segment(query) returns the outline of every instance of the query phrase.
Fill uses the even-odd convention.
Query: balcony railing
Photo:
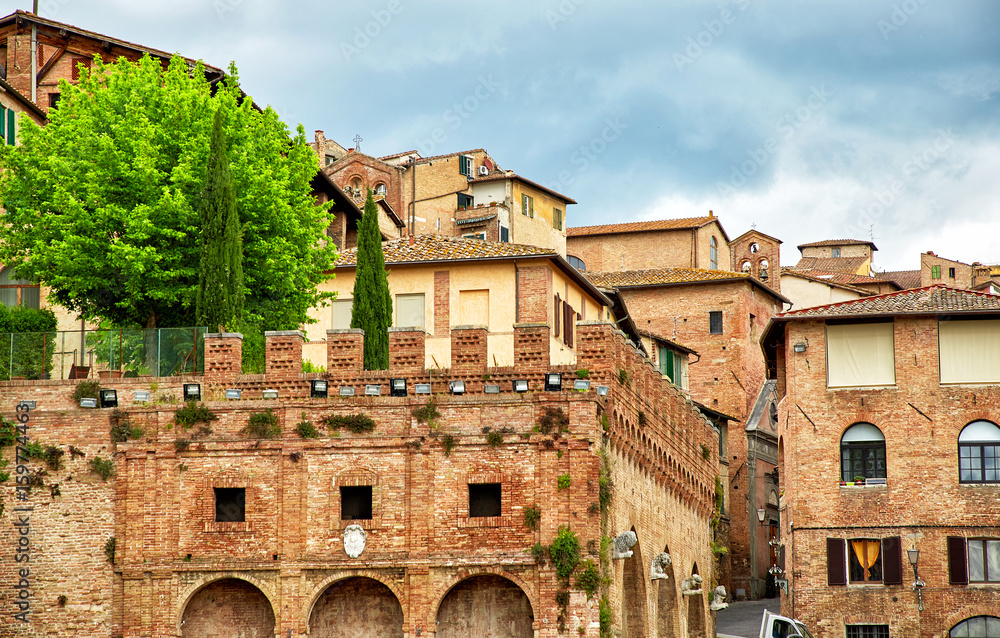
[[[110,377],[168,376],[202,373],[204,369],[204,336],[207,331],[206,327],[191,327],[144,330],[83,330],[36,333],[0,333],[0,380],[23,379],[60,379]]]

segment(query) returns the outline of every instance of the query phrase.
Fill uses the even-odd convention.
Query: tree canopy
[[[388,370],[388,329],[392,320],[392,306],[378,222],[378,211],[369,188],[358,232],[357,260],[352,309],[351,327],[365,330],[364,346],[364,370]]]
[[[49,112],[49,124],[40,128],[23,115],[20,122],[21,146],[0,149],[0,198],[6,211],[0,219],[0,263],[14,266],[16,274],[51,287],[51,299],[89,319],[102,318],[119,327],[164,327],[194,324],[202,246],[199,212],[207,166],[214,113],[222,114],[236,204],[242,229],[246,321],[266,329],[293,329],[308,321],[307,310],[331,295],[316,290],[335,258],[335,248],[323,239],[329,205],[317,206],[310,190],[317,163],[300,124],[294,137],[270,107],[261,113],[240,91],[235,69],[217,86],[211,87],[200,64],[192,68],[178,56],[165,67],[147,56],[136,62],[105,64],[95,57],[93,70],[82,69],[78,86],[62,81],[59,106]]]

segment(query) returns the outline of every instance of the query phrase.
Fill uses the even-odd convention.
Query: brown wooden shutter
[[[828,586],[846,586],[847,580],[846,540],[838,538],[827,538],[827,560]]]
[[[573,308],[566,302],[564,305],[565,310],[564,323],[564,341],[568,347],[573,348],[573,331],[575,312]]]
[[[903,583],[901,537],[888,537],[882,539],[883,569],[883,583],[886,585],[900,585]]]
[[[554,298],[554,337],[558,338],[560,335],[560,315],[562,311],[560,299],[558,293]]]
[[[968,585],[968,580],[967,546],[965,537],[947,537],[947,543],[949,570],[949,582],[953,585]]]

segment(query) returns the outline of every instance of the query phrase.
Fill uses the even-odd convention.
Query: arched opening
[[[990,616],[977,616],[963,621],[955,625],[949,632],[949,638],[1000,638],[1000,617]]]
[[[637,542],[630,550],[634,553],[631,557],[624,559],[623,574],[622,620],[621,625],[623,638],[638,638],[646,636],[645,624],[646,618],[646,582],[644,574],[644,563],[640,543]],[[631,531],[635,532],[634,526]]]
[[[706,628],[704,604],[704,591],[705,583],[703,582],[699,593],[686,596],[688,609],[687,613],[688,627],[688,638],[705,638],[706,634]],[[692,576],[698,575],[698,568],[696,563],[692,570]]]
[[[882,432],[873,424],[861,422],[850,426],[843,434],[841,444],[842,475],[841,480],[847,482],[872,478],[886,479],[886,455],[885,438]]]
[[[1000,482],[1000,470],[997,460],[1000,455],[1000,427],[993,423],[983,420],[979,420],[968,424],[961,432],[959,436],[960,483],[995,483]]]
[[[677,583],[674,577],[673,564],[664,569],[669,578],[657,580],[657,637],[662,638],[675,638],[678,634],[678,626]],[[669,554],[669,547],[665,546],[663,552]]]
[[[492,575],[480,575],[464,580],[451,589],[442,601],[437,614],[437,638],[465,638],[472,636],[487,638],[532,638],[534,634],[533,625],[534,617],[530,602],[518,585],[503,577]]]
[[[234,636],[241,638],[274,638],[275,617],[270,603],[265,595],[253,584],[239,579],[227,578],[212,582],[195,593],[185,607],[181,622],[182,638],[220,638]]]
[[[394,593],[384,584],[374,579],[362,577],[352,577],[332,583],[316,601],[309,619],[310,636],[314,638],[328,638],[345,635],[360,638],[400,638],[404,635],[403,626],[404,621],[402,608]]]

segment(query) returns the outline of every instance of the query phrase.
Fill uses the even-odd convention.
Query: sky
[[[501,166],[577,200],[566,212],[569,226],[700,216],[714,210],[731,239],[753,228],[783,240],[782,265],[795,264],[798,244],[833,238],[870,239],[876,243],[875,270],[917,269],[921,251],[967,262],[1000,264],[1000,3],[995,0],[841,0],[826,2],[795,0],[646,1],[626,0],[507,0],[500,2],[385,0],[334,2],[315,0],[40,0],[39,13],[45,17],[224,67],[235,61],[243,88],[261,105],[271,105],[292,128],[302,123],[310,140],[317,129],[349,148],[359,134],[363,153],[379,156],[416,149],[426,156],[484,147]],[[5,1],[7,11],[31,8],[30,0]]]

